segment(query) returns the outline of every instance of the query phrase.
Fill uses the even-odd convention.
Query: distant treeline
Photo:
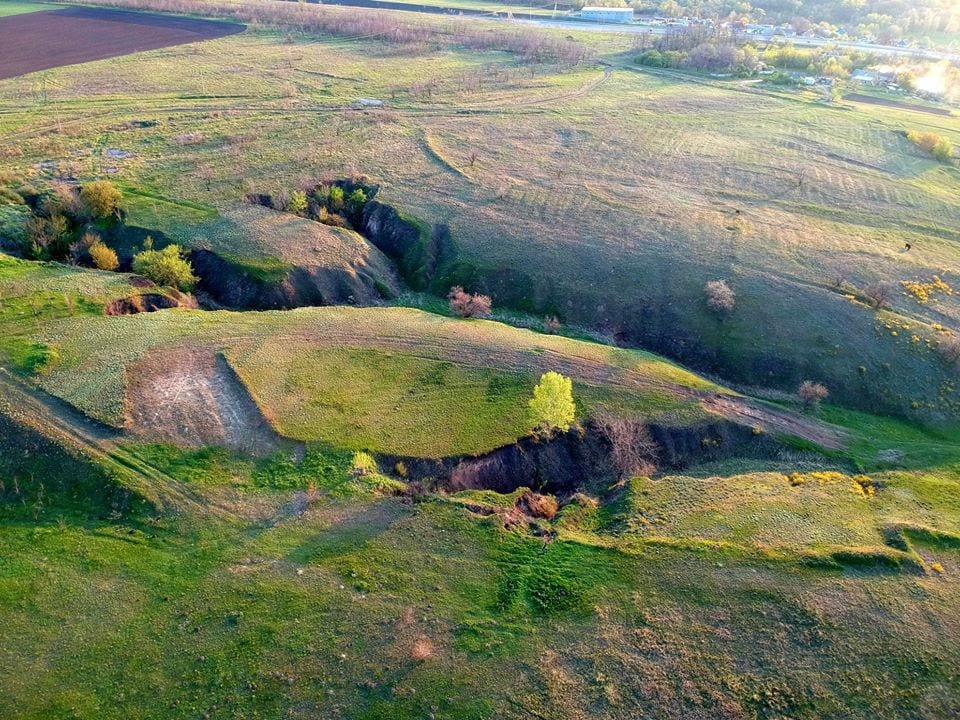
[[[849,34],[866,35],[888,42],[908,35],[918,37],[929,34],[960,33],[960,3],[955,0],[754,0],[750,2],[743,0],[634,0],[630,4],[640,13],[676,17],[686,16],[718,20],[746,20],[759,23],[790,23],[801,33],[821,24],[845,29]]]
[[[740,35],[727,28],[703,25],[677,29],[658,37],[643,36],[638,40],[637,48],[642,51],[637,58],[638,63],[649,67],[678,68],[749,75],[765,67],[839,79],[847,78],[856,69],[862,69],[883,62],[898,64],[899,60],[886,58],[877,53],[837,47],[798,47],[788,42],[756,46],[749,43],[749,36]],[[960,68],[941,63],[941,72],[944,91],[949,95],[955,94],[951,87],[960,92]],[[895,79],[905,90],[916,91],[916,78],[908,67],[904,69]]]

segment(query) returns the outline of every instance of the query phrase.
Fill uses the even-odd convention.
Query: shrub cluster
[[[282,189],[272,195],[251,195],[247,198],[252,202],[268,205],[276,210],[287,212],[311,219],[334,227],[346,227],[359,226],[362,221],[363,210],[373,192],[370,187],[360,182],[346,181],[309,183],[300,188],[290,191]]]
[[[138,274],[149,279],[158,285],[172,287],[185,291],[191,291],[199,279],[194,274],[190,262],[185,258],[183,250],[179,245],[171,244],[160,250],[145,249],[133,257],[133,271]]]
[[[491,298],[485,295],[468,293],[460,286],[453,286],[449,292],[448,296],[450,311],[462,318],[477,317],[490,317],[492,306]]]
[[[725,280],[711,280],[706,283],[704,288],[707,304],[710,309],[719,314],[729,314],[735,309],[736,299],[735,293],[729,286]]]
[[[907,139],[918,147],[922,149],[936,159],[942,162],[949,162],[953,155],[953,144],[949,139],[932,132],[920,132],[911,130],[906,132]]]
[[[98,231],[108,231],[117,223],[122,222],[122,194],[110,181],[92,181],[79,187],[63,182],[56,182],[41,190],[7,177],[7,184],[0,184],[0,248],[30,259],[79,263],[94,263],[90,248],[99,240]],[[106,260],[101,250],[101,260]]]

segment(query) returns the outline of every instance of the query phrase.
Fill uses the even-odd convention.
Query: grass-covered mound
[[[104,315],[101,302],[131,290],[125,276],[6,260],[0,286],[8,305],[0,323],[9,330],[0,341],[0,349],[22,374],[35,378],[44,389],[99,420],[119,427],[126,424],[140,396],[131,396],[132,386],[142,386],[140,373],[150,372],[160,384],[173,369],[190,374],[192,353],[223,354],[265,416],[282,435],[299,440],[322,441],[338,447],[429,457],[479,453],[514,441],[533,430],[527,405],[539,375],[553,369],[573,377],[582,417],[600,405],[671,424],[690,424],[707,417],[695,394],[720,388],[679,367],[650,354],[528,331],[489,321],[452,319],[406,308],[307,308],[284,312],[177,311],[119,316]],[[23,308],[32,308],[33,319],[24,323]]]

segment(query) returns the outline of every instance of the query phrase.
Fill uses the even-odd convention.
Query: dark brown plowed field
[[[57,11],[29,13],[0,19],[0,79],[14,77],[35,71],[124,55],[131,53],[211,39],[241,32],[245,26],[231,23],[93,8],[65,8]]]

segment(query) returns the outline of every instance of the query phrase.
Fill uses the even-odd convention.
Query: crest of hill
[[[156,228],[164,237],[194,250],[193,262],[201,281],[200,287],[225,304],[233,307],[280,308],[311,304],[376,303],[384,296],[399,293],[399,282],[391,262],[381,251],[352,229],[330,226],[288,213],[280,212],[259,205],[235,204],[219,210],[198,210],[155,198],[134,194],[130,205],[129,223],[145,227]]]

